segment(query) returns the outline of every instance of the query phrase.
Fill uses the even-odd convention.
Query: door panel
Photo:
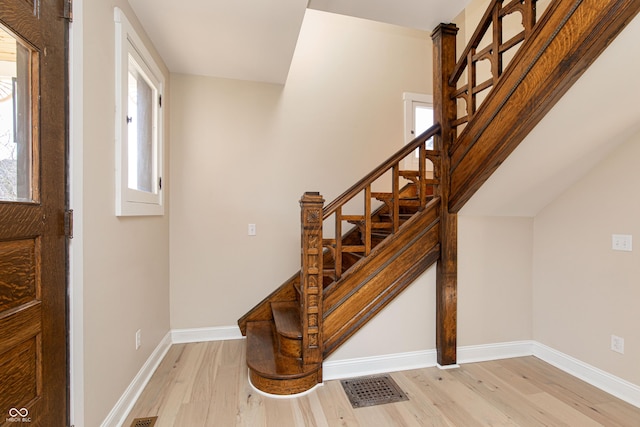
[[[66,293],[67,249],[63,223],[66,204],[66,36],[66,23],[63,18],[63,2],[59,0],[1,0],[0,8],[0,88],[5,89],[4,98],[0,92],[0,425],[15,425],[19,421],[29,425],[66,426],[68,422],[67,304]],[[11,108],[6,104],[8,96],[12,104]],[[6,81],[12,81],[10,92]]]

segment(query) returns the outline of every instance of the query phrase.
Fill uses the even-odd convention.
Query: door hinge
[[[69,21],[69,22],[73,22],[73,0],[64,0],[64,5],[63,18]]]
[[[65,236],[69,239],[73,239],[73,211],[74,210],[70,209],[64,212],[64,230]]]

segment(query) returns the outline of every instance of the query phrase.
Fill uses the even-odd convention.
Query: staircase
[[[439,26],[432,35],[434,50],[434,118],[437,123],[326,206],[320,193],[305,193],[301,199],[301,269],[240,319],[238,323],[247,340],[247,361],[251,383],[266,394],[287,395],[305,392],[322,381],[322,362],[433,264],[437,262],[436,305],[436,342],[439,365],[456,364],[457,238],[457,212],[561,96],[640,10],[640,0],[554,0],[538,21],[535,0],[493,0],[457,63],[455,51],[457,29],[452,24]],[[522,15],[522,30],[508,40],[503,40],[502,18],[515,13]],[[476,65],[485,59],[492,65],[488,77],[478,73]],[[517,50],[508,67],[503,61],[504,53]],[[412,156],[417,156],[418,166],[414,169],[404,167]],[[481,103],[477,99],[482,92],[488,92]]]

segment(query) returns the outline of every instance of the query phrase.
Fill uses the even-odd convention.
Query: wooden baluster
[[[304,364],[313,364],[322,363],[323,357],[323,339],[322,334],[323,306],[323,239],[322,232],[324,199],[318,192],[306,192],[300,200],[301,210],[301,292],[300,299],[302,327],[302,356]]]
[[[372,233],[371,202],[371,186],[370,184],[365,187],[365,201],[364,199],[365,204],[364,208],[365,232],[364,240],[365,250],[365,256],[369,256],[371,250],[372,242],[371,244],[372,237]]]
[[[421,211],[426,205],[427,182],[426,171],[426,142],[420,146],[419,151],[419,187],[420,207]]]
[[[525,0],[525,7],[523,13],[523,21],[525,33],[525,41],[529,37],[536,23],[536,4],[537,0]]]
[[[337,207],[335,214],[335,238],[336,242],[335,247],[335,252],[336,256],[335,263],[335,275],[337,281],[341,277],[342,273],[342,207]]]
[[[399,208],[400,204],[399,183],[400,178],[399,169],[399,163],[397,163],[393,166],[392,179],[392,190],[393,194],[392,203],[392,231],[395,235],[399,228]]]
[[[467,111],[468,121],[471,121],[475,113],[476,109],[476,95],[474,90],[476,85],[477,80],[476,69],[476,63],[473,59],[477,50],[474,48],[469,51],[468,64],[468,78]]]
[[[503,35],[502,26],[502,19],[501,14],[502,2],[498,2],[495,6],[492,19],[493,35],[492,45],[491,64],[493,82],[493,86],[496,86],[503,69],[502,62],[502,54],[500,51],[500,47],[502,44]]]

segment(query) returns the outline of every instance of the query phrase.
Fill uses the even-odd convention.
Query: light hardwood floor
[[[450,426],[463,427],[486,426],[566,426],[577,427],[600,426],[640,426],[640,409],[613,397],[533,357],[527,357],[461,365],[460,369],[444,370],[429,368],[393,373],[392,377],[409,397],[409,401],[355,409],[351,407],[339,381],[328,381],[305,396],[288,399],[267,398],[254,391],[248,383],[244,340],[173,345],[153,376],[123,426],[130,427],[134,418],[158,416],[156,427],[176,426],[185,427],[272,426],[276,427],[299,426]]]

